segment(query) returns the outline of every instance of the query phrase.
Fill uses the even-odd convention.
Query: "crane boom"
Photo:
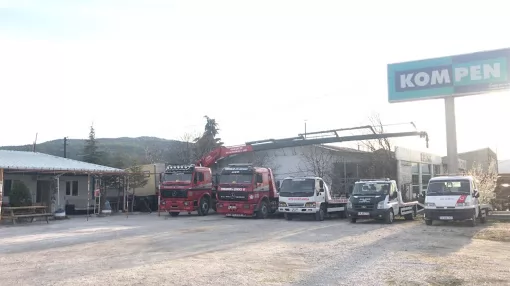
[[[426,145],[428,149],[428,132],[418,131],[387,133],[376,133],[372,126],[363,126],[307,133],[306,135],[300,134],[296,137],[277,139],[270,139],[247,142],[243,145],[231,146],[229,147],[221,146],[213,150],[195,163],[198,166],[208,167],[220,160],[232,155],[256,151],[270,150],[291,147],[296,147],[323,144],[357,141],[380,139],[388,138],[418,136],[426,139]],[[369,129],[373,134],[339,136],[337,132],[358,129]]]

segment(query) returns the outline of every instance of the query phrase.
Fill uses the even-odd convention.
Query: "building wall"
[[[165,171],[165,163],[157,163],[153,164],[142,165],[142,171],[147,174],[147,184],[142,188],[138,188],[134,191],[136,196],[145,196],[156,195],[159,179],[159,174]],[[132,190],[129,191],[132,192]]]
[[[489,148],[481,149],[463,153],[458,153],[458,157],[466,161],[466,170],[473,169],[476,165],[480,164],[482,169],[485,171],[487,171],[490,165],[491,160],[496,163],[495,167],[498,168],[497,161],[497,154]]]
[[[90,204],[93,204],[92,191],[88,193],[88,176],[60,176],[59,195],[57,198],[57,202],[62,208],[67,204],[74,204],[76,209],[85,209],[88,204],[89,193],[90,195]],[[18,180],[22,182],[27,186],[31,193],[33,203],[37,203],[37,181],[46,181],[50,182],[54,180],[54,176],[46,175],[38,175],[6,174],[4,180],[11,180],[13,181]],[[77,192],[73,192],[73,181],[77,182],[78,186]],[[66,192],[67,182],[70,182],[70,188],[69,193]],[[4,203],[9,203],[9,197],[4,195]],[[49,196],[51,197],[51,189],[44,191],[46,192],[50,192]]]

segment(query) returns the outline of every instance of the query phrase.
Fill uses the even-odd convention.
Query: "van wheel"
[[[266,201],[262,201],[261,204],[259,211],[257,213],[257,218],[262,219],[266,219],[268,216],[268,205]]]
[[[321,206],[318,212],[316,212],[315,217],[316,221],[324,221],[325,214],[324,210],[325,209]]]
[[[200,199],[198,209],[198,214],[201,216],[205,216],[208,214],[210,207],[210,201],[208,197],[204,196]]]
[[[388,224],[392,224],[394,220],[394,214],[392,209],[389,209],[385,216],[385,223]]]
[[[485,216],[482,215],[482,211],[481,209],[480,212],[480,222],[481,224],[485,224],[487,221],[487,211],[485,210],[483,210],[485,212]]]
[[[289,221],[293,220],[292,219],[292,215],[288,213],[285,213],[284,216],[285,219]]]
[[[477,225],[477,219],[476,214],[473,214],[472,218],[469,222],[469,226],[474,227]]]
[[[170,212],[170,215],[173,217],[177,217],[179,214],[179,212]]]

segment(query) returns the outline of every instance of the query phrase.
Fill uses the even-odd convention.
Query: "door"
[[[50,207],[51,205],[51,182],[49,181],[37,181],[36,199],[35,203],[39,205]]]

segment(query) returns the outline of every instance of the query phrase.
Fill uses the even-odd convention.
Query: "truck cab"
[[[320,177],[287,177],[280,182],[279,193],[280,197],[279,202],[279,212],[284,214],[286,220],[292,220],[294,216],[303,215],[314,215],[316,220],[320,221],[324,220],[325,216],[334,212],[344,212],[347,198],[332,198],[328,184]]]
[[[397,186],[396,180],[384,179],[366,179],[356,182],[352,193],[347,204],[347,211],[352,223],[356,223],[357,219],[372,219],[383,220],[389,224],[393,223],[395,217],[401,216],[408,220],[412,220],[416,217],[418,201],[405,202]]]
[[[475,226],[479,218],[481,223],[485,223],[487,214],[491,209],[490,205],[483,205],[478,202],[479,194],[476,180],[471,176],[439,176],[430,179],[427,190],[425,200],[425,221],[427,225],[432,225],[434,220],[451,221],[469,221],[471,226]]]
[[[218,213],[231,217],[250,217],[255,216],[259,218],[267,218],[268,215],[277,211],[278,197],[273,175],[270,168],[258,167],[254,167],[250,164],[230,164],[222,169],[219,178],[217,188],[217,194],[218,200],[216,208]]]
[[[210,168],[202,167],[197,167],[194,165],[170,165],[166,167],[165,172],[160,175],[159,196],[159,207],[160,211],[165,211],[169,212],[171,216],[178,216],[180,212],[186,212],[190,213],[196,211],[203,216],[207,215],[211,206],[215,204],[215,198],[212,192],[212,174]]]

